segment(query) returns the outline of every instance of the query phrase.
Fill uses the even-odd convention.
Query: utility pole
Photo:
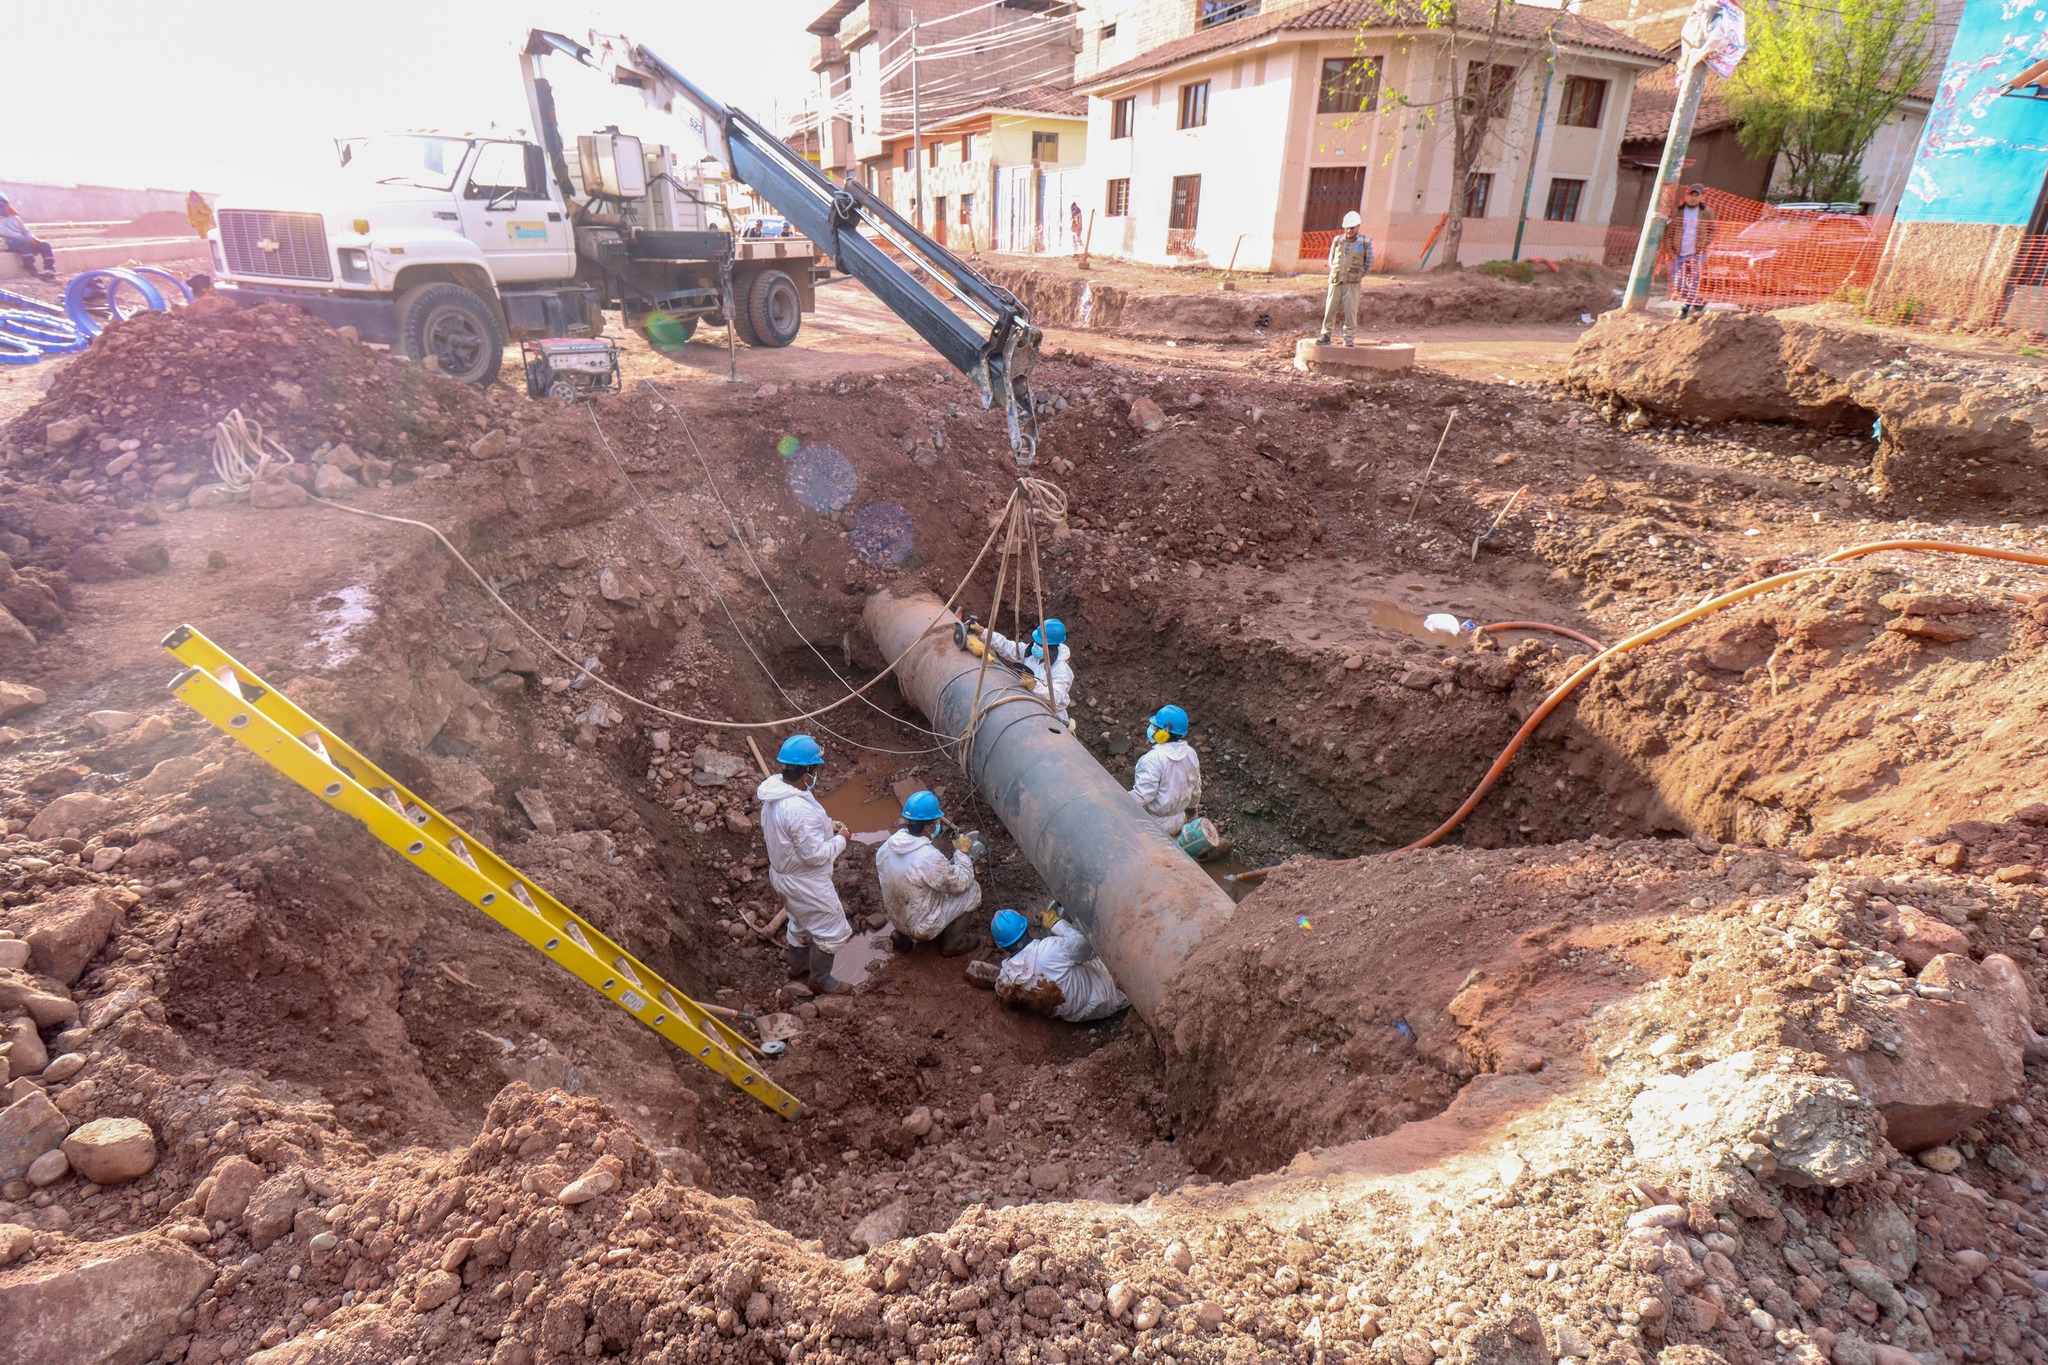
[[[1683,76],[1659,170],[1632,266],[1622,307],[1630,312],[1647,310],[1655,265],[1669,220],[1666,190],[1678,180],[1687,152],[1708,69],[1706,61],[1694,59]]]
[[[909,30],[910,52],[909,56],[912,100],[914,184],[913,221],[921,232],[926,227],[923,216],[924,198],[923,170],[925,161],[921,133],[921,105],[918,60],[918,26],[914,21]]]
[[[1519,261],[1520,255],[1547,114],[1548,99],[1554,75],[1557,51],[1554,35],[1550,42],[1546,60],[1545,75],[1540,96],[1520,211],[1510,260]]]

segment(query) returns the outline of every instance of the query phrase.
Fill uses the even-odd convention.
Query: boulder
[[[27,1018],[17,1018],[6,1026],[3,1037],[7,1045],[8,1078],[12,1080],[41,1073],[49,1063],[47,1050],[33,1021]]]
[[[291,1230],[296,1213],[305,1200],[305,1183],[297,1171],[286,1171],[264,1182],[250,1197],[244,1217],[245,1229],[255,1250],[263,1250]]]
[[[68,1129],[68,1122],[46,1095],[37,1090],[0,1110],[0,1183],[22,1179],[33,1162],[44,1153],[58,1148]]]
[[[0,719],[4,719],[25,710],[45,704],[48,695],[41,689],[18,683],[0,681]]]
[[[78,1007],[67,994],[54,991],[40,984],[37,979],[18,971],[0,971],[0,1011],[25,1010],[39,1028],[48,1028],[78,1017]]]
[[[359,491],[361,486],[356,478],[332,464],[319,466],[315,474],[313,492],[320,497],[330,499],[341,497],[352,492]]]
[[[909,1207],[905,1200],[897,1199],[873,1211],[856,1223],[851,1234],[851,1240],[864,1250],[871,1251],[901,1237],[908,1223]]]
[[[267,478],[255,481],[249,489],[250,507],[258,509],[280,509],[307,506],[311,500],[306,488],[282,478]]]
[[[1771,1165],[1758,1174],[1775,1174],[1790,1184],[1840,1187],[1869,1177],[1881,1166],[1878,1116],[1854,1087],[1838,1078],[1803,1071],[1792,1056],[1739,1052],[1687,1075],[1660,1075],[1638,1095],[1631,1106],[1627,1129],[1638,1159],[1673,1174],[1689,1175],[1719,1167],[1762,1163],[1750,1149],[1758,1144],[1753,1133],[1763,1133]]]
[[[1831,1058],[1831,1067],[1884,1115],[1889,1141],[1908,1154],[1947,1142],[2003,1104],[2021,1097],[2024,1060],[2036,1045],[2028,1019],[2026,988],[2015,963],[1997,954],[1977,964],[1960,955],[1946,954],[1932,958],[1919,974],[1923,985],[1943,989],[1955,997],[1949,1000],[1908,995],[1873,998],[1868,1005],[1883,1013],[1897,1042],[1894,1050],[1845,1051]]]
[[[158,1161],[154,1133],[145,1122],[131,1117],[108,1117],[92,1120],[75,1130],[63,1141],[62,1149],[72,1168],[84,1178],[102,1185],[120,1184],[138,1178],[154,1169]]]
[[[123,907],[112,891],[100,886],[79,886],[68,888],[26,910],[27,926],[19,932],[31,949],[31,969],[71,986],[102,949],[121,919]]]
[[[30,822],[27,831],[31,839],[47,839],[61,837],[69,830],[76,829],[88,833],[99,829],[114,813],[115,803],[111,798],[92,792],[75,792],[56,798]]]
[[[1934,958],[1943,954],[1968,954],[1969,940],[1964,931],[1912,908],[1901,908],[1897,913],[1899,936],[1895,952],[1915,974],[1920,973]]]
[[[231,1155],[216,1163],[211,1174],[213,1183],[204,1203],[202,1215],[208,1223],[225,1222],[232,1224],[242,1219],[254,1193],[263,1182],[262,1169],[242,1155]]]
[[[40,1263],[0,1286],[0,1318],[8,1327],[0,1337],[0,1365],[45,1365],[59,1361],[74,1365],[138,1365],[155,1358],[178,1329],[178,1319],[213,1281],[214,1267],[186,1246],[165,1238],[146,1235],[94,1244],[43,1269]]]
[[[185,791],[205,765],[204,760],[196,756],[183,755],[165,759],[158,763],[137,784],[142,792],[149,795],[167,795]]]
[[[119,710],[102,710],[88,713],[87,724],[101,737],[109,737],[133,726],[138,719],[133,713]]]
[[[1131,403],[1128,416],[1129,423],[1135,429],[1148,433],[1160,431],[1167,422],[1166,414],[1157,402],[1149,397],[1141,395]]]

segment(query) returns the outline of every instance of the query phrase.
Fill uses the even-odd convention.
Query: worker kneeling
[[[1030,643],[1014,641],[994,630],[975,625],[968,627],[969,650],[979,655],[983,645],[996,656],[1025,669],[1025,686],[1045,698],[1059,720],[1071,727],[1068,705],[1075,680],[1071,651],[1066,643],[1067,631],[1060,619],[1047,619],[1032,634]]]
[[[1055,919],[1045,937],[1028,942],[1029,924],[1025,917],[1014,909],[1003,909],[992,918],[991,931],[998,950],[1008,955],[996,974],[992,985],[999,999],[1009,1005],[1033,1010],[1069,1022],[1088,1022],[1112,1016],[1130,1005],[1084,934],[1063,919]],[[986,964],[976,963],[970,967],[969,978],[975,981]]]
[[[953,839],[950,855],[937,845],[944,817],[938,798],[930,791],[917,791],[906,801],[902,814],[905,824],[877,849],[876,864],[885,911],[901,946],[937,939],[941,953],[950,956],[969,950],[973,926],[962,917],[980,905],[983,892],[975,876],[972,859],[973,840],[963,834]]]
[[[1164,705],[1147,721],[1146,732],[1153,746],[1137,759],[1131,795],[1169,838],[1177,840],[1200,804],[1202,782],[1198,755],[1186,741],[1189,721],[1186,712],[1176,705]]]
[[[760,782],[756,794],[762,805],[760,820],[768,859],[770,884],[785,900],[788,917],[786,940],[788,969],[793,979],[809,974],[813,990],[839,994],[849,989],[832,976],[835,954],[852,939],[852,930],[833,882],[834,865],[848,843],[846,827],[831,818],[812,791],[822,771],[824,753],[810,736],[798,735],[785,740],[776,757],[783,771]]]

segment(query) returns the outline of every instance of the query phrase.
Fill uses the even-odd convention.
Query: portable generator
[[[549,338],[523,340],[521,346],[528,395],[533,398],[549,397],[571,399],[606,392],[617,392],[622,388],[617,344],[601,338]]]

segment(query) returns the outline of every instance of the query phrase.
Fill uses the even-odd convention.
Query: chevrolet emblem
[[[255,243],[259,250],[268,253],[275,253],[281,249],[281,244],[273,239],[264,238]]]

